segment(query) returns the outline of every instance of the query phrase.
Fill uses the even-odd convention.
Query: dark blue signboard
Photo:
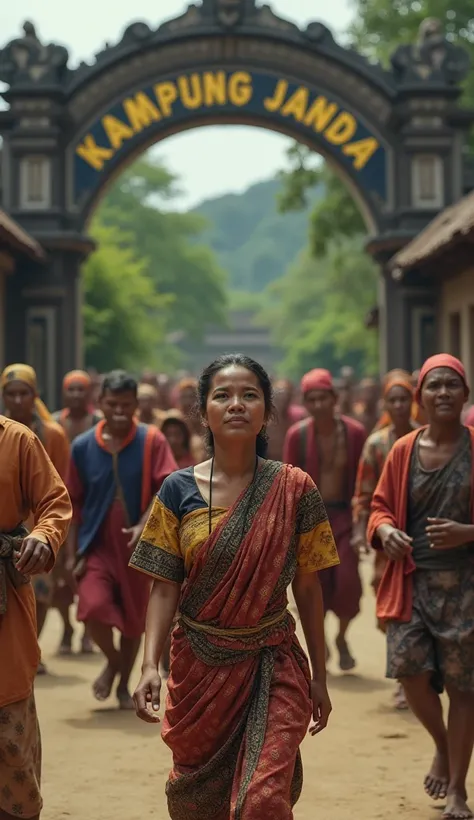
[[[215,123],[222,112],[224,122],[229,114],[240,115],[245,122],[257,121],[277,130],[284,126],[307,141],[311,140],[353,176],[369,198],[384,201],[386,197],[386,150],[379,135],[372,132],[361,120],[356,111],[351,111],[338,99],[326,96],[313,87],[295,84],[283,77],[259,71],[211,69],[174,75],[122,98],[99,116],[73,147],[74,155],[74,201],[79,204],[92,198],[112,171],[133,151],[143,143],[158,139],[161,132],[197,121],[203,125],[208,120]]]

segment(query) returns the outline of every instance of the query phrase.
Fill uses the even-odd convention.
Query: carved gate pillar
[[[64,136],[67,125],[64,98],[61,82],[67,72],[68,51],[59,45],[43,45],[38,39],[33,24],[25,23],[23,37],[9,44],[2,55],[2,78],[9,82],[11,88],[3,95],[9,105],[9,110],[0,112],[0,130],[3,136],[2,157],[2,207],[43,245],[47,255],[45,266],[40,270],[29,264],[20,265],[13,276],[8,278],[6,290],[6,361],[26,360],[36,368],[43,397],[52,406],[56,406],[60,396],[61,381],[63,373],[82,364],[82,336],[80,282],[79,272],[81,263],[94,246],[92,241],[76,232],[65,207]]]
[[[394,155],[394,211],[386,230],[368,243],[368,250],[381,265],[382,274],[379,284],[380,350],[381,372],[398,366],[411,371],[419,368],[424,360],[438,350],[437,306],[438,296],[437,283],[428,277],[412,274],[399,281],[385,266],[394,253],[430,223],[440,211],[460,199],[469,189],[466,159],[463,149],[468,131],[474,120],[474,111],[459,107],[458,102],[462,89],[460,84],[470,68],[467,52],[447,40],[440,21],[429,18],[421,24],[417,44],[400,46],[392,57],[392,68],[398,89],[389,127],[397,134],[399,146]]]

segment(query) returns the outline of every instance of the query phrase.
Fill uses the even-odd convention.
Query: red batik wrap
[[[306,474],[275,462],[266,462],[259,472],[257,481],[246,490],[199,549],[180,601],[180,620],[173,634],[171,668],[167,706],[162,737],[173,752],[173,767],[167,787],[169,814],[175,820],[289,820],[302,787],[302,769],[299,748],[311,719],[310,680],[309,666],[295,634],[295,622],[286,609],[286,589],[296,573],[298,532],[307,532],[327,517],[318,492]]]

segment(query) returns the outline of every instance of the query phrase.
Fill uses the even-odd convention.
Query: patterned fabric
[[[40,791],[41,767],[41,740],[35,705],[34,694],[25,700],[0,708],[0,809],[10,815],[26,818],[38,816],[42,808],[42,801]]]
[[[354,496],[352,504],[354,520],[358,521],[362,512],[370,513],[370,504],[388,454],[395,443],[395,435],[391,426],[387,426],[371,434],[365,442],[358,468]]]
[[[413,559],[417,567],[423,569],[455,569],[461,561],[468,560],[473,556],[474,545],[470,544],[447,550],[432,550],[426,532],[426,524],[428,517],[446,518],[460,523],[471,524],[471,475],[472,451],[469,430],[465,428],[458,448],[455,454],[442,468],[434,470],[424,470],[419,458],[419,436],[411,453],[409,483],[406,533],[413,538]]]
[[[181,583],[192,568],[196,553],[207,538],[209,530],[209,508],[200,493],[195,481],[193,467],[173,473],[163,484],[161,491],[155,500],[146,526],[132,559],[132,565],[156,578]],[[309,573],[339,564],[336,547],[323,503],[317,488],[313,486],[302,500],[295,525],[298,537],[297,552],[297,562],[299,570]],[[211,516],[213,529],[229,514],[224,508],[213,508]]]
[[[7,577],[12,584],[16,588],[25,583],[29,583],[29,578],[18,571],[14,562],[15,552],[19,551],[23,541],[28,532],[26,528],[21,525],[10,533],[4,533],[0,532],[0,616],[5,614],[7,610]]]
[[[413,607],[411,620],[407,623],[392,621],[387,622],[387,677],[397,679],[421,674],[431,670],[434,674],[434,679],[451,685],[461,691],[474,692],[474,558],[452,570],[417,570],[414,575],[413,590]]]
[[[268,461],[261,466],[256,478],[229,511],[213,510],[213,533],[207,537],[208,515],[189,478],[183,479],[183,471],[169,478],[131,561],[133,566],[163,579],[166,561],[181,561],[181,576],[188,571],[180,602],[180,619],[172,634],[171,667],[162,736],[173,752],[173,767],[167,786],[168,808],[172,820],[266,820],[270,817],[289,820],[302,786],[302,769],[299,748],[311,717],[310,674],[307,660],[295,636],[295,623],[287,609],[286,590],[297,572],[301,538],[313,533],[314,547],[304,566],[338,563],[334,541],[328,542],[329,527],[324,507],[311,479],[299,469]]]

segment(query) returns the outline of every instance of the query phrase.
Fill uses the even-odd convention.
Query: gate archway
[[[10,86],[4,95],[10,110],[0,113],[0,132],[3,137],[3,207],[41,242],[49,252],[49,268],[39,276],[29,271],[7,283],[7,319],[15,315],[15,327],[7,337],[7,358],[25,358],[30,319],[39,306],[47,309],[48,366],[53,369],[57,386],[62,372],[81,363],[79,265],[92,246],[86,232],[88,219],[106,186],[125,165],[151,144],[186,129],[212,124],[246,124],[271,129],[295,138],[326,157],[349,186],[360,207],[370,236],[368,248],[382,265],[380,306],[383,367],[402,366],[414,368],[429,349],[430,328],[435,320],[436,295],[426,282],[406,281],[399,285],[383,273],[384,262],[443,208],[465,193],[466,177],[463,143],[474,112],[459,108],[460,83],[468,69],[465,52],[447,41],[435,20],[423,23],[418,44],[398,48],[389,71],[369,62],[362,56],[337,44],[326,26],[314,21],[303,30],[274,14],[269,6],[257,6],[255,0],[205,0],[155,29],[139,21],[128,26],[119,42],[100,51],[93,62],[70,70],[65,47],[42,44],[32,24],[26,22],[23,36],[7,44],[0,53],[0,79]]]

